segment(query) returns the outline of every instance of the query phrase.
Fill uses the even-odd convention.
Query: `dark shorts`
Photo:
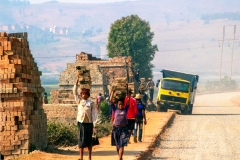
[[[93,123],[82,123],[78,122],[78,146],[79,148],[83,148],[92,146],[92,141],[93,127]]]
[[[128,125],[127,123],[128,130],[134,130],[135,120],[136,119],[127,119],[128,121]]]

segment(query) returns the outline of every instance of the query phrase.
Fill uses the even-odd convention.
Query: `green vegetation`
[[[69,146],[76,145],[78,141],[77,138],[77,126],[67,126],[57,122],[48,122],[47,126],[48,142],[50,145],[59,146]]]
[[[29,147],[29,151],[31,152],[37,149],[35,145],[31,143]]]
[[[211,91],[232,91],[237,89],[238,87],[238,85],[235,80],[230,79],[230,77],[224,76],[224,78],[223,78],[219,81],[207,81],[206,85],[205,86],[206,90]]]
[[[100,108],[100,113],[98,119],[99,117],[99,125],[97,125],[97,133],[98,137],[103,137],[109,135],[111,131],[112,127],[112,125],[110,121],[109,109],[109,105],[107,101],[106,100],[102,102],[101,101]]]
[[[103,122],[109,122],[110,120],[109,109],[109,105],[107,101],[104,101],[100,103],[100,108],[101,114],[100,112],[99,119]]]
[[[149,23],[141,19],[136,15],[130,15],[114,22],[111,26],[108,38],[108,43],[107,47],[108,51],[108,56],[111,58],[117,56],[131,56],[134,63],[134,68],[136,69],[140,69],[141,78],[142,77],[148,78],[153,76],[152,72],[152,68],[155,66],[150,62],[154,59],[155,53],[158,49],[157,45],[153,45],[151,44],[154,36],[154,33],[150,31],[151,29]]]

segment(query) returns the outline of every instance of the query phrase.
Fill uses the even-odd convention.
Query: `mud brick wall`
[[[127,71],[129,74],[129,82],[135,84],[136,81],[133,75],[133,70],[132,61],[131,57],[115,57],[111,59],[107,60],[102,60],[84,52],[80,52],[82,53],[76,55],[76,62],[67,64],[67,68],[61,73],[59,80],[59,90],[54,90],[50,92],[51,100],[51,104],[75,104],[74,97],[72,91],[73,85],[75,84],[77,73],[76,66],[86,66],[86,68],[90,70],[91,84],[91,95],[89,99],[95,101],[95,99],[99,93],[105,94],[105,92],[110,93],[110,85],[114,82],[115,78],[120,77],[127,77]],[[137,86],[133,87],[133,88],[137,89]]]
[[[38,69],[37,64],[36,64],[29,48],[29,44],[27,40],[27,33],[20,33],[8,34],[4,32],[0,32],[0,107],[0,151],[4,158],[5,159],[10,159],[15,158],[22,154],[28,154],[30,150],[30,146],[34,146],[38,149],[44,149],[47,145],[47,118],[42,106],[42,93],[44,90],[41,85],[40,79],[41,73]]]
[[[75,104],[43,104],[43,107],[47,115],[47,121],[54,121],[58,122],[62,124],[69,125],[76,125],[77,123],[76,116],[77,118],[77,105]]]

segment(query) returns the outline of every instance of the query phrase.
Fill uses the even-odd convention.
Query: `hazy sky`
[[[63,2],[67,3],[65,2],[72,3],[109,3],[114,2],[129,1],[137,1],[135,0],[56,0],[59,2]],[[42,3],[47,2],[52,0],[29,0],[31,4],[36,3]]]

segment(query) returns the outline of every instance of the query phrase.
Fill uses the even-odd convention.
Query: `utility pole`
[[[231,61],[231,68],[230,81],[232,76],[232,71],[233,59],[234,45],[235,36],[236,32],[236,25],[234,25],[234,32],[233,43],[232,48]]]
[[[225,30],[225,26],[223,26],[223,33],[222,46],[221,54],[220,59],[220,63],[219,76],[219,82],[221,79],[221,75],[222,65],[222,61],[223,47],[224,42]]]
[[[219,80],[221,80],[222,65],[222,61],[223,49],[224,41],[230,41],[232,40],[233,42],[232,48],[231,59],[231,64],[230,79],[231,81],[232,73],[233,58],[234,46],[234,44],[235,40],[239,40],[237,39],[235,39],[236,31],[236,25],[227,25],[230,26],[234,26],[234,34],[233,39],[229,39],[225,39],[225,27],[227,26],[223,26],[223,36],[222,40],[218,40],[221,41],[222,41],[222,46],[220,58],[220,62],[219,75]]]

